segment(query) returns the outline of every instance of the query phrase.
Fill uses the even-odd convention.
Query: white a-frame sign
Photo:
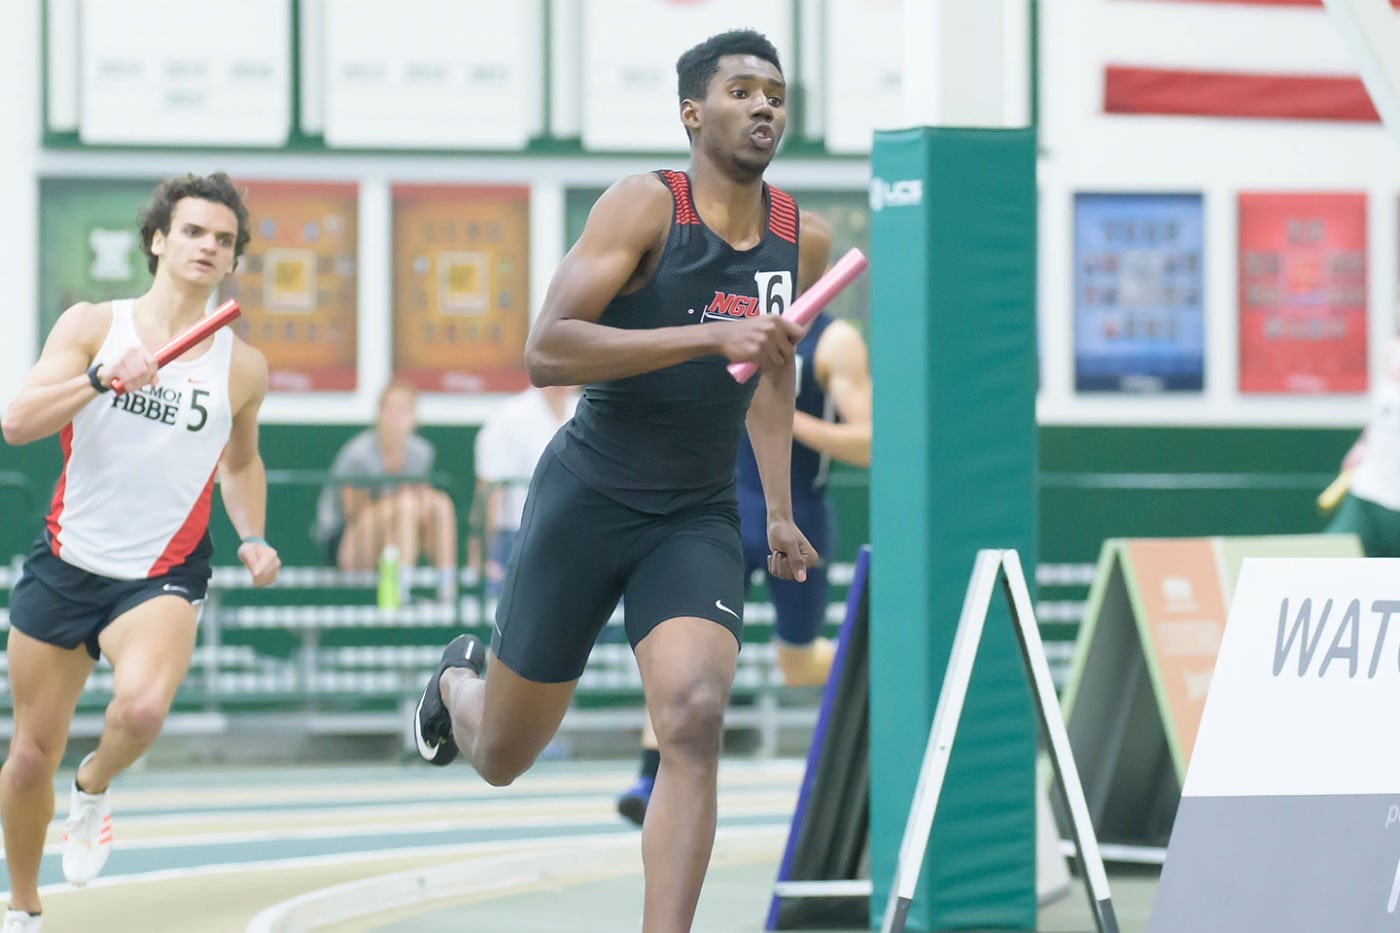
[[[1043,733],[1047,741],[1065,811],[1069,813],[1091,908],[1099,933],[1118,933],[1107,877],[1070,747],[1018,553],[1014,550],[985,549],[978,551],[951,651],[893,877],[881,933],[903,933],[925,855],[974,664],[997,581],[1001,580],[1016,631]]]
[[[1394,712],[1400,704],[1400,636],[1400,577],[1400,559],[1246,559],[1239,577],[1149,923],[1148,933],[1390,933],[1400,929],[1400,748],[1394,733]]]

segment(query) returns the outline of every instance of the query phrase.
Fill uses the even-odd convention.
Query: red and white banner
[[[1324,0],[1160,0],[1160,2],[1176,2],[1213,3],[1239,5],[1284,6],[1319,7],[1324,6]],[[1400,8],[1400,0],[1389,0],[1393,7]]]
[[[1367,203],[1364,193],[1314,193],[1243,193],[1239,195],[1239,388],[1241,392],[1283,393],[1362,392],[1367,389]]]
[[[1116,51],[1103,67],[1103,112],[1108,113],[1358,122],[1378,122],[1379,116],[1322,0],[1117,0],[1109,6],[1136,24],[1128,33],[1145,31],[1153,39],[1140,56],[1128,48]],[[1399,10],[1400,0],[1389,0]]]

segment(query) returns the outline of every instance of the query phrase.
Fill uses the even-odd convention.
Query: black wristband
[[[86,370],[86,374],[92,387],[100,394],[110,391],[110,385],[103,385],[98,377],[98,371],[102,364],[95,363]]]

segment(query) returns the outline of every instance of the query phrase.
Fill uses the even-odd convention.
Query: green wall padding
[[[976,552],[980,547],[1015,548],[1032,575],[1036,542],[1035,152],[1029,130],[924,129],[877,133],[872,162],[872,293],[871,350],[875,381],[872,485],[871,804],[872,923],[878,926],[888,895],[924,749]],[[1035,722],[1025,675],[1010,620],[998,595],[981,644],[907,927],[909,931],[1035,928]]]

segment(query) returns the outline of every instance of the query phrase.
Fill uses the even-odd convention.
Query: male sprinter
[[[714,841],[722,720],[739,653],[743,603],[743,559],[733,474],[740,438],[746,422],[767,497],[768,565],[777,576],[802,580],[818,556],[793,522],[789,472],[795,378],[793,357],[803,330],[778,315],[826,269],[830,229],[762,180],[786,126],[786,87],[775,48],[757,32],[739,31],[717,35],[684,53],[677,63],[680,117],[691,143],[690,171],[631,176],[613,185],[593,207],[582,235],[557,270],[526,348],[527,369],[536,385],[587,385],[574,418],[555,437],[535,471],[497,617],[489,665],[478,642],[466,635],[453,640],[424,692],[416,719],[420,752],[437,764],[461,752],[489,783],[505,786],[526,770],[558,729],[597,635],[620,598],[662,751],[651,816],[643,833],[644,933],[689,931]],[[739,385],[725,370],[733,360],[758,363],[761,378]]]
[[[157,372],[153,350],[201,319],[217,286],[233,269],[250,237],[248,211],[226,174],[166,179],[139,218],[142,247],[155,280],[148,292],[133,300],[75,304],[62,314],[0,423],[7,443],[24,444],[59,433],[65,459],[45,525],[11,594],[7,650],[15,732],[0,777],[0,810],[11,893],[2,933],[36,933],[41,927],[37,880],[47,827],[54,811],[53,778],[66,746],[72,714],[100,652],[114,668],[114,685],[99,746],[80,763],[72,789],[63,856],[64,877],[79,886],[97,877],[113,845],[108,784],[153,744],[192,657],[198,609],[210,576],[209,502],[217,472],[226,509],[242,541],[237,552],[257,587],[273,582],[281,564],[263,537],[267,481],[258,448],[257,414],[268,384],[265,359],[225,327]],[[111,392],[113,377],[122,380],[123,394]]]

